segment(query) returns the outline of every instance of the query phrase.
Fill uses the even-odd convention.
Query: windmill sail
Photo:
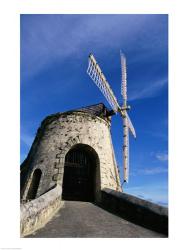
[[[129,168],[129,133],[128,120],[126,116],[124,119],[123,117],[123,161],[124,177],[124,181],[128,182]]]
[[[96,60],[92,54],[89,55],[89,62],[87,72],[88,74],[94,82],[99,88],[109,103],[115,113],[119,112],[123,120],[123,157],[124,177],[124,181],[128,182],[129,170],[129,130],[130,130],[132,134],[136,139],[136,133],[131,121],[127,113],[129,106],[127,106],[127,80],[126,59],[123,53],[120,50],[121,66],[121,71],[122,75],[121,82],[121,93],[123,97],[123,105],[124,106],[120,107],[116,98],[110,86],[100,68]]]
[[[122,115],[123,119],[123,134],[124,138],[123,145],[123,155],[124,173],[124,181],[128,182],[129,170],[129,130],[130,130],[132,134],[136,139],[136,133],[131,121],[127,113],[127,111],[129,108],[127,105],[127,74],[126,63],[126,59],[122,51],[120,51],[121,65],[121,71],[122,75],[121,82],[121,93],[123,97]]]
[[[121,64],[121,71],[122,75],[121,88],[121,93],[125,101],[127,100],[127,79],[126,64],[126,59],[123,53],[120,50]]]
[[[131,132],[134,137],[135,139],[136,137],[136,133],[131,121],[126,111],[126,114],[128,122],[128,126]]]
[[[89,62],[87,72],[88,74],[98,87],[105,97],[116,114],[120,108],[120,107],[114,94],[110,86],[100,68],[96,60],[93,55],[94,54],[90,54],[89,58]]]

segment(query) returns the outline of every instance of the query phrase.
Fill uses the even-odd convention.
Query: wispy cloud
[[[156,167],[152,168],[148,168],[142,169],[138,171],[138,174],[149,175],[153,175],[157,174],[166,173],[168,172],[168,169],[165,167]]]
[[[153,97],[157,95],[167,84],[168,82],[167,77],[165,77],[157,81],[153,82],[150,81],[150,83],[145,85],[144,86],[146,87],[143,87],[143,85],[141,85],[141,89],[138,89],[129,95],[129,100],[131,101],[141,99]]]
[[[165,161],[163,162],[168,161],[168,154],[166,153],[158,153],[157,152],[156,157],[159,161]]]
[[[124,192],[125,192],[143,199],[148,200],[155,203],[162,205],[167,205],[168,203],[168,188],[167,183],[154,183],[151,185],[144,185],[128,187],[124,188]]]
[[[138,167],[138,169],[130,173],[131,176],[146,175],[154,175],[159,174],[166,173],[168,172],[168,168],[167,167],[163,167],[159,166],[158,167],[154,167],[144,168]]]
[[[21,15],[21,63],[22,73],[26,75],[30,74],[34,75],[39,71],[43,69],[46,65],[51,64],[56,60],[60,60],[62,62],[66,62],[69,57],[79,59],[92,48],[100,53],[107,55],[111,48],[118,50],[124,47],[128,51],[134,50],[134,47],[145,55],[146,54],[150,55],[150,51],[154,51],[158,53],[159,49],[167,46],[165,39],[160,39],[160,37],[162,26],[159,27],[157,23],[161,18],[159,15]],[[163,27],[168,27],[164,24],[167,23],[167,18],[162,15],[163,19],[162,19]],[[150,37],[150,30],[154,34]],[[151,42],[144,43],[144,39]],[[144,30],[145,24],[148,30]]]
[[[23,155],[23,152],[20,156],[20,164],[24,161],[27,156],[28,155],[24,153]]]
[[[30,135],[25,133],[21,133],[21,142],[23,142],[26,146],[30,148],[32,144],[34,138],[32,138],[34,137]]]
[[[168,134],[166,130],[165,134],[163,131],[144,131],[142,132],[152,137],[163,139],[164,141],[168,141]]]

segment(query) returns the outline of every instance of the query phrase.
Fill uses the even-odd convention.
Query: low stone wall
[[[47,223],[61,206],[62,204],[61,196],[62,192],[62,187],[58,184],[55,188],[49,191],[38,198],[24,204],[21,204],[21,216],[20,214],[21,222],[21,229],[20,229],[22,237],[31,233],[43,226]]]
[[[166,207],[160,206],[151,202],[135,197],[131,195],[105,188],[101,192],[101,206],[106,209],[132,222],[161,233],[168,235],[168,210]]]

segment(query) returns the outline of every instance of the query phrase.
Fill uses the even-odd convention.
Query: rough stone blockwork
[[[59,113],[49,116],[42,122],[27,158],[23,163],[21,169],[21,198],[22,202],[26,202],[29,198],[28,195],[34,176],[35,170],[39,169],[41,176],[37,190],[36,198],[45,193],[58,183],[59,185],[63,186],[63,181],[65,157],[68,151],[76,145],[80,144],[88,146],[94,153],[97,157],[96,175],[95,182],[95,199],[99,200],[100,190],[104,188],[109,188],[115,190],[121,190],[119,175],[114,153],[113,148],[110,131],[110,117],[104,116],[98,116],[83,110],[76,110],[71,112]]]
[[[21,204],[21,227],[20,232],[21,230],[21,236],[24,236],[29,234],[33,232],[46,224],[50,218],[54,215],[61,206],[62,205],[61,196],[62,189],[61,186],[57,185],[56,187],[38,198],[26,203],[27,204]]]
[[[100,204],[106,209],[115,213],[126,219],[131,221],[135,223],[151,229],[158,232],[168,235],[168,210],[166,207],[160,206],[151,202],[135,197],[131,195],[109,189],[108,190],[107,188],[102,190],[102,196],[101,194],[102,199]]]
[[[38,131],[32,146],[26,159],[21,166],[21,235],[23,236],[28,234],[42,226],[51,218],[63,202],[61,201],[63,196],[63,189],[64,170],[70,170],[66,156],[68,152],[78,148],[83,150],[83,154],[89,154],[93,160],[92,164],[93,176],[89,181],[94,187],[92,193],[94,197],[94,201],[99,203],[106,208],[134,222],[166,234],[168,229],[168,221],[167,210],[161,207],[146,201],[122,193],[119,175],[114,153],[110,131],[111,112],[102,104],[92,106],[63,113],[58,113],[47,117],[42,123]]]

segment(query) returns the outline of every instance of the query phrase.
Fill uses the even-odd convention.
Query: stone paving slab
[[[45,226],[34,233],[28,236],[28,238],[165,238],[166,236],[142,227],[138,225],[134,224],[115,215],[114,215],[92,203],[87,202],[73,201],[65,201],[64,205],[57,213]]]

